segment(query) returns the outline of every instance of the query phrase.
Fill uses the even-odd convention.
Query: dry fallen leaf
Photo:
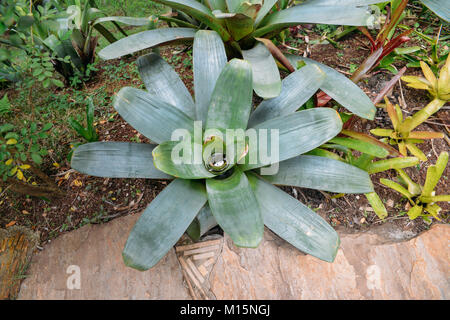
[[[12,221],[8,223],[5,227],[8,228],[16,224],[16,221]]]

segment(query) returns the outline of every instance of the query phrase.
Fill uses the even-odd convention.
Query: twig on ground
[[[374,105],[378,104],[384,97],[393,87],[399,80],[406,70],[406,67],[403,67],[398,73],[398,74],[393,77],[380,92],[375,98],[373,101]]]

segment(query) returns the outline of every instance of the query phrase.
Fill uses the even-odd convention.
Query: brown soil
[[[45,172],[55,179],[65,193],[65,197],[48,202],[41,199],[25,197],[7,192],[0,196],[0,228],[11,224],[27,226],[40,232],[41,246],[60,234],[78,228],[87,223],[102,223],[123,215],[132,214],[142,211],[167,184],[167,181],[140,179],[109,179],[86,176],[70,170],[69,162],[59,159],[62,165],[57,169],[47,162],[44,166]],[[385,222],[380,220],[371,209],[363,195],[348,195],[335,199],[331,198],[332,194],[300,188],[284,187],[282,189],[313,208],[318,208],[317,212],[335,227],[344,227],[350,230],[363,230]],[[369,43],[363,36],[355,32],[339,43],[344,50],[337,49],[330,44],[310,46],[311,58],[335,68],[347,74],[350,63],[359,65],[370,52],[366,47]],[[399,194],[381,186],[379,182],[380,177],[395,178],[393,171],[372,176],[376,191],[380,197],[393,205],[387,207],[390,216],[385,220],[396,224],[400,228],[418,233],[430,227],[420,219],[411,221],[406,215],[399,215],[405,208],[406,202]],[[96,120],[100,121],[97,127],[101,141],[129,141],[136,138],[143,142],[149,142],[115,113],[112,121],[99,117],[104,112],[96,111]],[[389,95],[392,102],[398,102],[398,98],[403,94],[406,103],[405,110],[410,112],[424,106],[429,100],[425,92],[408,88],[397,84]],[[424,168],[435,162],[438,154],[442,151],[448,151],[448,146],[444,139],[438,139],[422,144],[423,150],[429,157],[429,161],[421,164],[421,171],[411,167],[406,170],[416,181],[424,182],[426,170]],[[175,55],[179,56],[175,68],[192,94],[193,80],[191,67],[180,62],[189,57],[186,52],[179,52],[187,47],[179,46],[162,48],[161,53],[170,63]],[[382,71],[369,77],[367,82],[361,81],[361,87],[372,99],[383,88],[384,84],[392,78],[392,74]],[[359,120],[353,129],[365,132],[380,125],[389,126],[389,121],[384,111],[380,109],[374,122]],[[100,62],[99,72],[86,86],[86,90],[93,90],[104,85],[107,78],[105,67],[118,61]],[[123,86],[139,87],[142,83],[135,80],[121,80],[106,88],[111,97]],[[448,109],[440,112],[429,120],[438,124],[438,130],[445,131],[441,119],[445,119],[448,125],[449,113]],[[449,166],[437,188],[437,194],[448,193]],[[444,222],[448,222],[449,205],[445,203],[441,214]],[[431,131],[436,129],[424,124],[418,129]],[[408,70],[407,74],[419,74],[418,69]],[[299,45],[300,55],[306,48],[306,44]],[[312,40],[319,36],[310,34]],[[108,113],[114,113],[111,105]],[[131,62],[135,57],[126,61]]]

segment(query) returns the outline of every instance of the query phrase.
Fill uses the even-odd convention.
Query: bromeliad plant
[[[374,191],[368,173],[343,162],[315,156],[300,156],[335,136],[342,129],[342,122],[337,112],[328,108],[319,108],[298,112],[294,112],[316,92],[306,88],[308,74],[317,67],[313,65],[303,67],[283,80],[281,94],[277,98],[263,101],[252,114],[252,72],[249,63],[235,58],[227,63],[223,42],[217,33],[212,31],[198,31],[194,40],[194,55],[202,59],[203,64],[194,64],[195,102],[179,77],[161,57],[154,53],[138,58],[139,70],[148,92],[132,88],[122,88],[115,98],[114,106],[120,115],[136,129],[158,145],[115,142],[96,142],[83,145],[76,149],[71,160],[72,167],[82,173],[104,177],[174,179],[149,205],[133,229],[123,251],[124,264],[140,270],[151,268],[162,258],[188,228],[195,217],[204,222],[205,211],[210,210],[214,219],[239,247],[256,247],[262,241],[264,225],[302,251],[329,262],[334,260],[339,244],[339,236],[325,221],[307,207],[271,184],[300,186],[336,192],[365,193]],[[269,133],[266,143],[260,137],[257,146],[245,142],[235,153],[229,154],[230,147],[243,140],[227,140],[224,149],[220,134],[230,129],[244,132],[246,128]],[[266,167],[279,164],[279,169],[277,174],[260,176]],[[174,133],[181,129],[183,141],[171,141]],[[197,130],[199,122],[205,124],[206,132]],[[260,153],[252,162],[251,155],[255,153],[255,147]],[[174,155],[181,156],[186,161],[178,161]],[[200,151],[200,161],[194,160]],[[263,157],[262,152],[272,157]]]
[[[440,179],[447,165],[449,156],[447,152],[442,152],[438,158],[435,165],[432,165],[428,168],[425,183],[423,186],[416,183],[401,169],[397,169],[400,184],[387,179],[380,179],[380,182],[386,186],[400,193],[408,199],[410,205],[410,209],[407,213],[411,220],[415,219],[420,216],[426,221],[431,222],[429,218],[433,217],[440,221],[439,214],[441,208],[435,202],[450,202],[450,195],[436,195],[434,190]]]
[[[165,28],[143,32],[124,38],[100,51],[99,56],[104,59],[113,59],[145,49],[178,41],[191,41],[197,29],[210,29],[217,32],[225,44],[229,58],[242,57],[251,63],[253,74],[253,88],[258,96],[265,98],[272,98],[278,96],[281,90],[281,82],[276,60],[285,65],[290,72],[294,71],[283,57],[281,53],[269,39],[275,36],[284,29],[304,23],[314,23],[364,26],[371,22],[371,14],[368,9],[367,4],[382,2],[378,0],[308,0],[283,10],[276,10],[285,6],[279,4],[286,1],[270,0],[208,0],[204,1],[188,0],[153,0],[156,2],[166,5],[179,13],[177,18],[160,16],[165,20],[178,25],[178,28]]]
[[[439,72],[439,78],[436,78],[433,72],[428,65],[424,62],[420,60],[420,64],[424,77],[410,76],[403,76],[401,79],[406,82],[408,86],[417,89],[427,90],[432,98],[435,100],[435,104],[440,105],[440,107],[444,104],[450,101],[450,54],[447,58],[445,63],[442,67]]]
[[[402,157],[398,151],[390,146],[368,135],[361,133],[344,129],[341,132],[341,136],[333,138],[326,143],[308,153],[307,154],[325,157],[342,161],[366,171],[370,175],[386,171],[392,169],[400,169],[413,166],[419,164],[419,159],[415,157]],[[382,201],[376,192],[365,193],[365,196],[379,218],[383,219],[387,217],[388,213]],[[354,150],[362,153],[357,156],[354,155]],[[386,158],[389,156],[394,156],[394,158]]]
[[[395,107],[391,104],[387,97],[385,97],[386,109],[393,125],[393,129],[380,129],[380,128],[369,130],[372,134],[383,137],[387,137],[390,145],[398,145],[399,151],[403,156],[407,156],[408,151],[413,155],[423,161],[427,161],[427,156],[415,145],[424,142],[423,139],[430,139],[443,138],[444,134],[441,132],[417,131],[412,131],[418,126],[429,118],[433,114],[438,111],[441,106],[445,103],[442,100],[436,99],[412,116],[403,119],[403,114],[401,109],[396,103]]]

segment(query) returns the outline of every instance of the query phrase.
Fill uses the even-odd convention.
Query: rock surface
[[[341,247],[334,263],[327,263],[302,253],[267,230],[258,249],[235,248],[226,236],[208,273],[203,290],[208,290],[207,296],[219,299],[450,299],[450,258],[449,253],[450,225],[435,225],[428,231],[415,238],[404,240],[409,235],[382,227],[365,233],[353,234],[341,234]],[[23,282],[19,296],[20,299],[191,299],[175,250],[171,250],[159,264],[149,271],[141,272],[125,267],[122,261],[121,252],[130,230],[137,219],[137,215],[122,217],[104,225],[87,226],[59,237],[35,256],[27,279]],[[77,269],[69,266],[79,266],[80,275],[79,290],[74,279]]]

